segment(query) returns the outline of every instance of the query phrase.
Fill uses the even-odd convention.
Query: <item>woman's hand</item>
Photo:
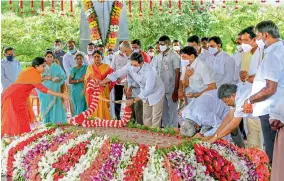
[[[43,80],[52,80],[54,78],[51,76],[45,76],[44,75]]]
[[[66,93],[62,93],[61,96],[64,100],[69,100],[70,98],[70,96]]]
[[[57,77],[57,79],[56,77],[53,81],[58,83],[59,81],[60,83],[61,79]]]

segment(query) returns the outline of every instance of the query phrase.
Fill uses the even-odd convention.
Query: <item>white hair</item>
[[[193,121],[188,119],[185,119],[181,125],[180,132],[181,130],[182,135],[190,137],[194,136],[196,132],[195,125],[197,124]]]

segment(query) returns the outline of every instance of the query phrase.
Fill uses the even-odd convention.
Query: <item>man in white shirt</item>
[[[160,127],[163,109],[163,105],[165,90],[165,88],[161,79],[158,75],[154,68],[150,65],[144,62],[142,55],[136,52],[131,54],[130,58],[132,63],[129,63],[121,69],[111,74],[104,80],[99,84],[103,85],[111,81],[113,82],[116,81],[119,77],[128,75],[132,77],[135,82],[140,88],[140,94],[136,97],[132,99],[127,100],[126,105],[130,106],[134,103],[141,100],[143,101],[143,119],[144,125],[149,126],[156,127]]]
[[[257,71],[256,75],[254,79],[252,91],[252,96],[244,102],[244,107],[248,107],[253,104],[253,116],[259,116],[261,122],[262,130],[266,147],[265,148],[267,154],[270,160],[270,164],[272,162],[273,154],[274,143],[276,132],[272,130],[269,121],[269,116],[270,112],[274,107],[278,101],[284,94],[284,46],[282,41],[280,38],[279,30],[277,26],[274,22],[270,21],[263,21],[257,24],[255,28],[257,36],[257,40],[260,47],[265,45],[267,47],[264,51],[264,57]],[[251,112],[252,110],[245,110],[245,112]]]
[[[185,121],[190,120],[188,127],[187,136],[204,137],[209,137],[213,136],[223,122],[227,119],[231,119],[234,111],[232,110],[218,98],[217,90],[212,90],[204,93],[198,98],[191,101],[184,109],[182,113],[182,117]],[[244,143],[242,137],[238,128],[236,128],[234,133],[231,135],[235,143],[240,147],[244,147]],[[184,126],[182,123],[181,130],[183,134]],[[197,131],[201,127],[199,134],[195,135]]]
[[[207,58],[211,56],[211,54],[205,49],[201,47],[201,41],[199,36],[195,35],[191,36],[187,39],[187,45],[190,46],[194,47],[196,50],[198,54],[199,59],[205,62],[206,62]]]
[[[110,48],[109,50],[108,48],[107,55],[104,59],[104,63],[110,65],[111,66],[113,60],[114,54],[114,53],[113,49]]]
[[[228,83],[232,83],[234,79],[235,65],[235,61],[233,57],[232,57],[227,53],[222,50],[222,41],[220,37],[214,36],[209,39],[209,51],[212,56],[206,59],[206,63],[214,70],[216,80],[217,88],[224,84]]]
[[[78,51],[76,48],[75,41],[71,40],[70,39],[67,43],[67,46],[69,50],[63,57],[63,66],[65,71],[68,78],[65,80],[70,80],[69,79],[69,78],[72,68],[76,66],[76,62],[75,57],[76,53],[80,52],[80,53],[84,55],[84,59],[83,61],[85,65],[88,65],[88,60],[86,56],[83,52]],[[73,100],[69,100],[70,106],[71,115],[74,115],[74,107],[72,101]],[[66,82],[67,86],[67,89],[70,94],[71,92],[69,83],[68,81]]]
[[[238,128],[243,118],[247,118],[252,116],[253,115],[243,113],[243,107],[242,107],[245,100],[250,96],[251,92],[252,85],[248,83],[246,84],[239,84],[238,86],[234,84],[223,84],[218,90],[218,98],[224,102],[224,103],[233,108],[232,110],[234,110],[232,117],[229,118],[231,119],[225,119],[217,130],[215,136],[210,140],[213,142],[220,138],[224,137],[233,131],[237,128]],[[256,145],[248,145],[251,147],[258,146],[261,150],[262,146],[262,134],[261,130],[251,130],[254,131],[255,136],[255,140],[251,141],[250,135],[248,135],[248,141]]]
[[[188,104],[191,100],[200,96],[205,92],[211,90],[216,89],[216,86],[214,74],[213,70],[209,67],[202,61],[198,58],[197,52],[195,48],[190,46],[185,46],[181,51],[181,56],[183,60],[187,60],[189,64],[185,67],[183,68],[182,73],[180,80],[181,80],[179,87],[179,92],[180,94],[185,93],[185,97],[187,97],[187,102]]]
[[[94,60],[93,59],[93,54],[95,50],[95,44],[93,43],[89,43],[87,47],[87,52],[88,56],[87,54],[88,63],[89,65],[93,64]]]
[[[116,54],[114,54],[113,59],[111,66],[114,71],[117,71],[121,69],[128,64],[128,56],[132,53],[131,44],[129,48],[129,42],[127,41],[123,41],[120,45],[119,49],[120,49],[118,53]],[[114,87],[114,100],[122,100],[124,86],[127,80],[127,76],[125,75],[124,75],[120,77],[119,78],[115,86]],[[117,119],[120,119],[121,105],[122,104],[116,104],[116,102],[114,106],[115,111],[115,115]]]
[[[236,84],[239,82],[240,78],[239,74],[241,69],[241,64],[242,60],[243,50],[241,46],[242,45],[241,36],[239,33],[236,40],[237,51],[233,54],[232,58],[233,57],[235,60],[235,68],[234,79],[233,83]]]
[[[177,120],[178,98],[178,94],[180,74],[180,58],[178,54],[173,50],[169,47],[171,47],[171,41],[169,37],[167,36],[163,36],[159,38],[159,43],[160,47],[159,48],[161,52],[157,57],[157,59],[151,63],[157,71],[165,86],[165,95],[163,115],[162,122],[162,127],[177,127],[178,125]]]
[[[263,50],[259,47],[258,46],[256,42],[256,35],[254,31],[254,27],[253,26],[249,26],[240,32],[241,37],[242,41],[242,48],[245,54],[246,53],[247,53],[251,56],[244,56],[243,54],[241,65],[240,77],[242,82],[249,81],[247,82],[253,83],[253,80],[255,76],[257,70],[262,60],[263,54]]]
[[[257,70],[262,60],[262,49],[260,49],[256,43],[256,35],[254,31],[254,27],[253,26],[249,26],[240,32],[242,43],[242,48],[244,52],[241,63],[241,70],[239,74],[242,83],[239,84],[239,86],[243,86],[245,84],[252,84]],[[263,136],[258,133],[261,133],[261,126],[260,119],[257,117],[248,117],[246,120],[247,124],[248,134],[247,138],[248,142],[248,147],[258,146],[260,149],[262,146],[262,140],[261,142],[262,137]],[[251,86],[249,86],[249,90],[247,91],[251,91]],[[246,54],[250,54],[248,56],[244,55]]]

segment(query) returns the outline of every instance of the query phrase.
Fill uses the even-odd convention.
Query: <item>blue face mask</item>
[[[11,56],[6,56],[6,59],[9,61],[13,61],[14,60],[14,56],[13,55]]]
[[[75,47],[73,50],[69,50],[69,51],[71,54],[75,54],[77,50],[76,49]]]

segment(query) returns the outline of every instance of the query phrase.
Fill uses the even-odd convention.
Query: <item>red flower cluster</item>
[[[81,174],[80,177],[81,181],[87,181],[91,180],[92,176],[96,176],[98,174],[99,170],[103,164],[108,158],[111,150],[111,146],[108,140],[106,140],[102,146],[102,147],[98,155],[92,163],[90,167]]]
[[[216,150],[207,148],[198,144],[194,144],[194,149],[196,156],[197,162],[202,164],[206,166],[207,170],[206,169],[206,174],[209,174],[216,179],[223,181],[229,181],[238,180],[240,177],[240,173],[236,171],[234,165],[219,154]]]
[[[239,148],[238,151],[238,152],[246,155],[254,164],[256,168],[256,173],[258,177],[258,181],[268,181],[270,176],[269,168],[268,167],[269,159],[265,152],[256,148],[252,148],[248,149]]]
[[[87,142],[82,142],[77,145],[74,147],[69,149],[67,153],[58,158],[58,161],[51,166],[56,169],[55,172],[55,174],[53,176],[55,181],[59,180],[59,179],[64,177],[64,173],[68,172],[79,160],[82,155],[86,154],[87,150],[87,145],[91,142],[89,141],[85,141]]]
[[[7,174],[8,176],[12,176],[13,170],[13,162],[15,161],[14,159],[14,155],[19,151],[23,150],[25,146],[26,146],[40,138],[46,134],[51,134],[55,129],[51,128],[53,129],[46,130],[36,134],[31,137],[30,137],[26,140],[19,143],[14,147],[10,149],[8,153],[7,170]]]
[[[149,150],[148,146],[141,144],[135,156],[131,158],[132,164],[128,165],[128,166],[125,172],[124,171],[125,178],[124,176],[124,181],[139,181],[142,179],[143,171],[143,170],[146,166],[150,155],[149,154]]]
[[[225,140],[221,139],[216,142],[216,144],[221,144],[231,148],[232,149],[237,151],[240,156],[242,156],[246,157],[250,160],[252,161],[252,162],[255,166],[256,173],[259,181],[268,181],[270,176],[269,167],[268,169],[269,159],[265,152],[256,148],[250,148],[248,149],[240,148],[232,144]]]

